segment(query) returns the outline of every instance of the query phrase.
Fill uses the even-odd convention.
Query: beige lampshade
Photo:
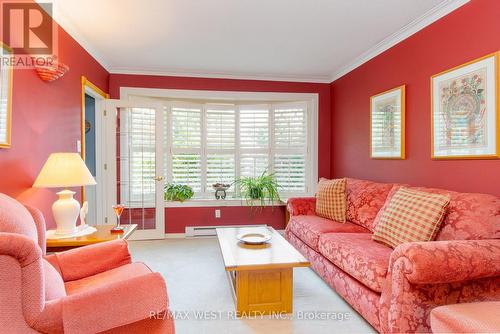
[[[32,187],[41,188],[65,188],[91,185],[95,185],[96,182],[82,159],[78,153],[52,153],[46,161]]]

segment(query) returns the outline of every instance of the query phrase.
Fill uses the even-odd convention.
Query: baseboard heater
[[[266,224],[262,224],[260,225],[234,225],[212,226],[186,226],[185,229],[185,237],[198,237],[215,236],[216,234],[216,228],[220,228],[239,227],[237,228],[246,227],[258,227],[267,226]]]

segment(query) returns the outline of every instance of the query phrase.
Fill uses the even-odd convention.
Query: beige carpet
[[[159,272],[165,277],[170,300],[170,305],[176,316],[176,330],[178,334],[227,333],[235,334],[246,333],[292,333],[308,334],[323,333],[372,333],[376,331],[309,268],[294,268],[294,313],[290,315],[291,319],[272,319],[268,317],[253,319],[234,319],[234,305],[216,238],[213,238],[181,239],[170,239],[154,241],[130,241],[130,248],[134,261],[143,261],[155,271]],[[343,316],[348,318],[344,320],[333,320]]]

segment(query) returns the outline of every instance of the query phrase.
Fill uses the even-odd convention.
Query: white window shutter
[[[282,193],[305,193],[307,190],[307,182],[308,140],[307,107],[307,103],[286,103],[282,104],[273,104],[274,118],[274,170],[277,181],[280,185]]]
[[[166,133],[171,137],[171,148],[169,153],[167,149],[167,154],[171,154],[171,178],[170,182],[178,184],[185,184],[191,186],[194,192],[200,192],[202,188],[201,180],[202,168],[202,106],[195,104],[173,103],[170,109],[170,115],[169,124],[171,124],[170,133]]]

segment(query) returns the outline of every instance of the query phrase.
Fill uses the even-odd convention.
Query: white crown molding
[[[172,76],[183,77],[204,78],[225,79],[248,80],[270,81],[291,82],[318,83],[331,83],[329,76],[295,76],[279,75],[257,74],[252,75],[240,73],[223,73],[198,71],[195,73],[191,71],[168,71],[145,68],[128,68],[111,67],[108,71],[112,74],[142,75],[161,76]]]
[[[67,19],[67,16],[63,13],[58,5],[57,6],[58,1],[65,1],[63,0],[53,0],[49,1],[45,0],[34,0],[38,3],[46,3],[48,2],[53,4],[53,9],[52,18],[56,21],[60,28],[64,29],[69,35],[99,63],[105,69],[109,72],[109,61],[94,47],[92,45],[79,31],[72,21]]]
[[[430,10],[385,39],[359,56],[351,62],[333,73],[330,77],[330,82],[333,82],[348,73],[397,44],[436,21],[469,2],[471,0],[447,0],[434,7]]]
[[[134,68],[130,67],[124,68],[110,66],[111,62],[107,59],[83,37],[79,30],[64,14],[57,5],[57,1],[65,1],[63,0],[52,0],[54,12],[53,16],[57,23],[98,62],[110,73],[119,74],[192,77],[197,78],[209,78],[268,81],[321,83],[330,83],[334,81],[348,73],[424,28],[462,6],[471,0],[447,0],[434,7],[423,15],[416,19],[365,52],[346,65],[337,70],[331,75],[296,76],[284,75],[256,74],[252,75],[241,73],[226,73],[195,71],[192,70],[172,71],[147,68]],[[35,0],[42,3],[48,0]]]

